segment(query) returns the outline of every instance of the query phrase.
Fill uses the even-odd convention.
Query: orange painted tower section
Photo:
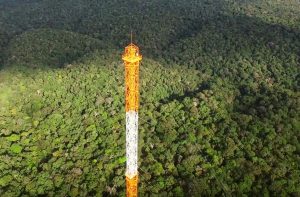
[[[131,42],[125,49],[122,59],[125,65],[125,98],[126,120],[126,193],[127,197],[137,197],[138,195],[138,141],[138,120],[139,98],[139,66],[142,56],[139,52],[139,48]]]
[[[142,59],[142,57],[139,53],[139,48],[135,45],[131,43],[125,49],[125,51],[122,57],[124,61],[125,65],[125,83],[126,99],[126,103],[125,108],[126,106],[126,112],[131,110],[136,111],[138,111],[139,105],[139,64]]]

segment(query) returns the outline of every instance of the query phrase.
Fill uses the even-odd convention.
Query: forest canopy
[[[140,48],[144,58],[140,68],[139,157],[139,196],[300,196],[300,190],[300,41],[300,3],[296,0],[228,1],[198,0],[151,0],[147,1],[131,0],[127,1],[115,0],[108,1],[58,0],[0,0],[0,196],[125,196],[125,141],[124,66],[121,60],[122,49],[130,42],[130,29],[134,32],[133,40]]]

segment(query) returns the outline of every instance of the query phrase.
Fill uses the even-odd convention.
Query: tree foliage
[[[178,1],[156,0],[146,1],[130,0],[94,1],[70,0],[64,1],[50,0],[40,1],[0,0],[0,63],[2,67],[0,71],[0,196],[125,196],[125,146],[124,67],[120,59],[121,52],[120,47],[128,43],[128,33],[132,27],[139,34],[133,38],[139,45],[144,56],[140,71],[141,100],[139,115],[139,150],[140,196],[275,196],[298,196],[300,181],[300,113],[299,88],[300,59],[299,4],[294,0],[288,2],[267,0],[259,1],[224,1],[198,0]]]

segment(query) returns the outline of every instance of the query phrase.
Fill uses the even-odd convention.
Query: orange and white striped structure
[[[127,197],[134,197],[138,196],[138,142],[138,119],[139,97],[139,66],[142,56],[139,52],[139,48],[131,42],[125,49],[122,59],[125,64],[125,92],[126,96],[125,100],[126,118],[126,191]]]

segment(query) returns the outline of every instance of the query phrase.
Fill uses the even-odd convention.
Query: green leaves
[[[118,159],[118,163],[120,164],[124,164],[126,161],[126,157],[122,157]]]
[[[158,162],[156,162],[151,168],[154,175],[158,176],[163,174],[164,173],[164,169],[162,164]]]
[[[23,148],[21,148],[23,147],[17,144],[12,144],[10,148],[10,150],[12,153],[16,153],[17,154],[21,153]]]
[[[9,141],[14,142],[21,140],[20,139],[20,135],[14,134],[13,134],[10,136],[5,138]]]
[[[3,187],[7,186],[13,178],[11,175],[6,175],[2,177],[0,177],[0,186]]]
[[[86,128],[86,132],[96,132],[97,130],[96,129],[96,125],[90,125],[90,126]]]
[[[275,195],[286,196],[299,194],[299,96],[299,53],[300,45],[297,19],[298,3],[284,4],[282,0],[274,4],[271,0],[261,1],[207,1],[202,0],[174,1],[163,0],[147,2],[135,1],[133,11],[143,7],[143,17],[131,17],[131,24],[138,24],[135,28],[139,33],[138,42],[145,55],[140,70],[139,151],[140,196],[230,196],[234,195],[243,196]],[[30,196],[80,196],[125,195],[125,120],[124,97],[124,69],[120,57],[120,46],[126,44],[124,29],[128,24],[128,2],[119,0],[101,2],[76,0],[76,3],[66,0],[57,7],[57,1],[47,1],[1,4],[0,24],[4,24],[0,30],[0,64],[5,60],[6,68],[0,69],[0,168],[2,174],[0,178],[0,196],[19,196],[24,193]],[[21,17],[25,13],[33,17]],[[34,29],[42,27],[54,29]],[[156,26],[162,27],[158,33]],[[275,11],[282,14],[276,16]]]
[[[55,68],[66,66],[70,67],[70,63],[85,55],[86,53],[94,51],[102,45],[100,41],[87,36],[82,35],[71,32],[58,30],[48,29],[38,29],[33,31],[27,32],[18,37],[18,39],[13,39],[8,48],[8,57],[10,60],[9,64],[20,64],[25,65],[29,67],[46,67],[44,66]],[[39,105],[34,105],[33,108],[36,109],[40,107]],[[61,77],[57,82],[62,82]],[[25,54],[25,47],[27,52]]]

